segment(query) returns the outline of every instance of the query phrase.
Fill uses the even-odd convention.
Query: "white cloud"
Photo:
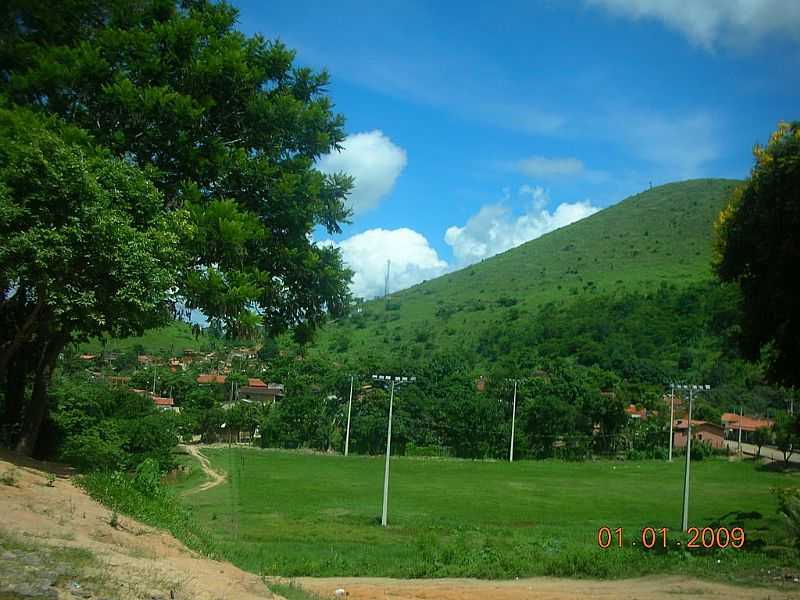
[[[407,162],[406,151],[396,145],[380,130],[353,134],[346,138],[341,152],[333,152],[322,157],[317,167],[324,173],[344,172],[355,177],[355,185],[348,199],[348,204],[352,209],[355,216],[376,207],[382,198],[391,191],[398,177],[405,167]]]
[[[796,39],[800,37],[800,2],[794,0],[586,0],[590,4],[602,6],[610,12],[632,19],[657,19],[663,21],[668,27],[681,31],[693,42],[709,50],[719,41],[732,44],[757,41],[771,34],[785,34]]]
[[[526,186],[520,187],[520,195],[531,195],[532,203],[523,215],[514,217],[509,209],[501,203],[492,204],[483,206],[477,214],[471,217],[463,227],[450,226],[445,233],[445,242],[451,246],[456,260],[461,266],[473,263],[537,238],[544,234],[589,216],[599,210],[589,202],[561,203],[552,213],[544,208],[548,198],[546,192],[540,187]]]
[[[390,279],[390,290],[395,291],[409,287],[424,280],[439,276],[448,269],[447,262],[441,259],[423,235],[409,228],[402,228],[391,230],[378,228],[368,230],[350,237],[338,243],[328,241],[324,242],[340,248],[344,261],[355,273],[351,286],[352,292],[357,296],[368,298],[382,295],[384,291],[387,260],[391,260]]]

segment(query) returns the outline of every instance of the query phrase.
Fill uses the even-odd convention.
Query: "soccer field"
[[[698,527],[743,526],[746,536],[745,549],[685,550],[686,537],[679,535],[684,463],[603,461],[576,463],[541,461],[504,462],[392,458],[388,528],[380,527],[384,458],[331,456],[290,452],[216,448],[202,450],[215,469],[229,475],[226,482],[209,490],[184,496],[199,522],[211,531],[228,559],[251,571],[287,575],[349,575],[411,577],[464,576],[493,578],[533,575],[624,577],[661,572],[682,572],[740,580],[755,580],[760,570],[797,563],[784,546],[786,531],[769,488],[798,485],[799,476],[758,470],[751,462],[730,462],[720,459],[692,463],[690,524]],[[643,550],[640,533],[643,527],[669,528],[668,550]],[[616,534],[610,549],[598,547],[599,527],[623,528],[623,548],[617,547]],[[197,475],[178,485],[179,489],[198,484]]]

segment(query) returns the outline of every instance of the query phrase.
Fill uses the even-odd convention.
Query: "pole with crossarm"
[[[383,491],[383,498],[381,524],[385,528],[388,524],[388,504],[389,482],[391,443],[392,429],[393,403],[395,384],[411,383],[416,381],[416,377],[381,375],[372,375],[372,379],[379,382],[390,382],[390,401],[387,432],[387,437],[384,478]]]
[[[687,434],[686,453],[684,477],[684,487],[682,517],[682,530],[687,533],[688,527],[688,517],[690,493],[690,472],[692,432],[691,427],[692,417],[693,397],[695,392],[705,391],[710,390],[710,385],[686,384],[678,384],[676,389],[689,390],[689,403],[687,427]]]

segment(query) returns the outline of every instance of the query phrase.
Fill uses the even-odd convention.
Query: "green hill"
[[[628,291],[644,291],[657,288],[664,283],[680,287],[711,280],[713,222],[738,180],[703,179],[667,184],[632,196],[585,219],[474,265],[391,295],[391,299],[367,301],[361,311],[326,328],[319,337],[318,347],[340,352],[358,348],[376,352],[390,352],[399,345],[418,342],[427,350],[451,347],[474,348],[478,334],[510,311],[517,317],[532,313],[548,302],[559,303]]]

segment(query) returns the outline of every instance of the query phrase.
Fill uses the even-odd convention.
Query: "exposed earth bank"
[[[0,454],[0,475],[13,474],[6,480],[14,484],[0,483],[0,598],[90,598],[122,600],[137,599],[260,600],[279,597],[271,594],[260,577],[243,571],[228,563],[211,560],[192,552],[170,535],[121,515],[113,519],[112,511],[95,501],[73,484],[63,468]],[[49,486],[47,472],[56,472],[60,475]]]
[[[140,599],[257,600],[280,597],[271,593],[261,578],[226,563],[207,559],[191,551],[168,534],[123,516],[116,517],[71,482],[69,473],[61,467],[0,454],[0,598],[30,598],[119,600]],[[536,578],[507,581],[486,581],[462,579],[426,580],[397,580],[378,578],[298,578],[294,582],[323,598],[334,598],[337,589],[344,590],[350,600],[386,599],[397,600],[480,600],[570,600],[603,599],[674,600],[675,596],[751,600],[787,600],[797,597],[797,591],[740,587],[671,576],[612,581],[597,581]],[[54,480],[48,473],[58,474]]]

